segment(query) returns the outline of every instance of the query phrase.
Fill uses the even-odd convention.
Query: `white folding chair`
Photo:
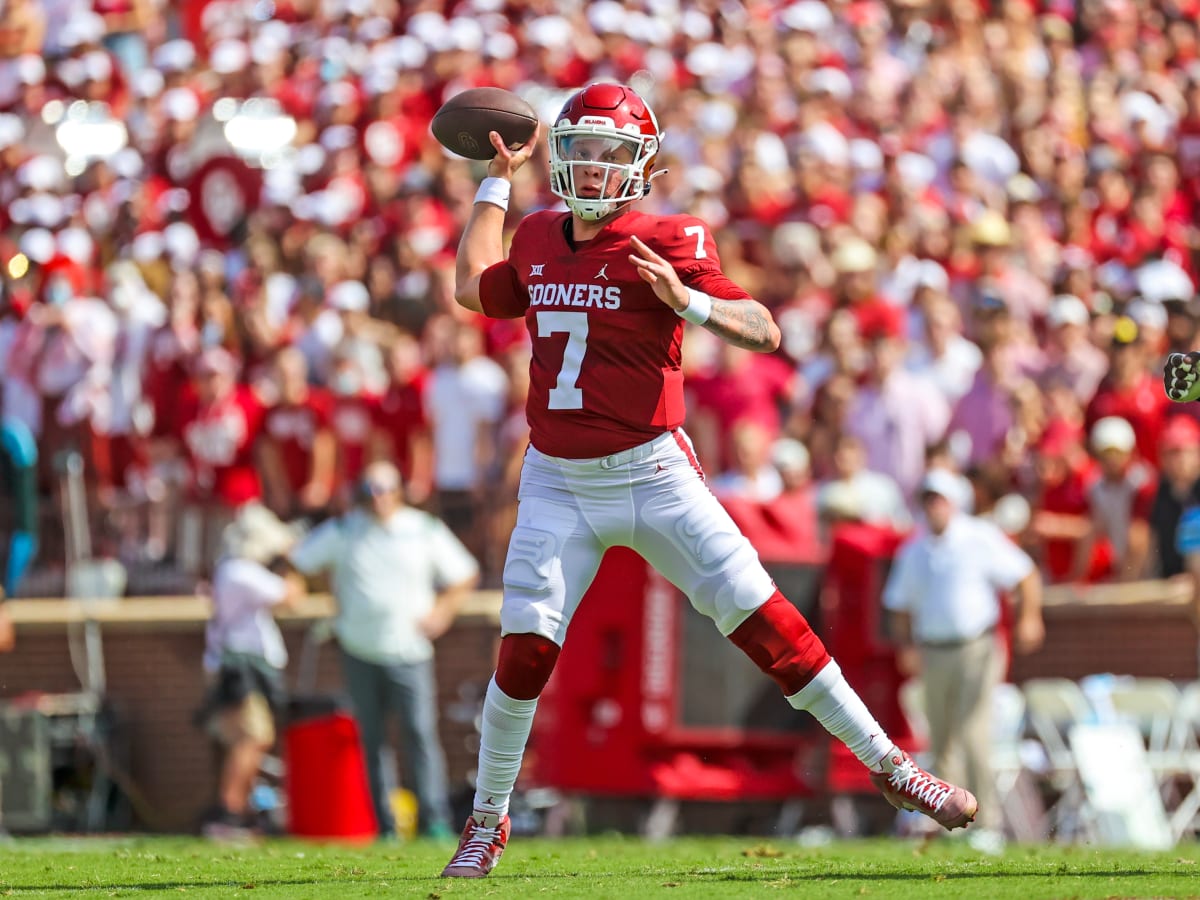
[[[1087,800],[1086,811],[1090,839],[1103,844],[1154,850],[1170,849],[1176,841],[1160,797],[1154,789],[1155,781],[1141,736],[1130,722],[1116,722],[1104,724],[1087,723],[1070,726],[1069,739]]]
[[[1190,787],[1171,813],[1171,827],[1177,839],[1200,832],[1200,737],[1200,681],[1192,681],[1181,687],[1172,725],[1171,746],[1178,753],[1182,765],[1190,782]]]
[[[1121,718],[1134,725],[1144,738],[1147,755],[1147,763],[1163,790],[1169,790],[1169,780],[1187,772],[1182,753],[1183,749],[1176,722],[1180,699],[1180,692],[1173,682],[1160,678],[1140,677],[1116,681],[1109,690],[1109,698],[1113,711]]]
[[[1090,829],[1087,802],[1074,756],[1068,742],[1068,734],[1073,726],[1086,723],[1092,718],[1092,708],[1078,684],[1072,680],[1060,678],[1043,678],[1026,681],[1022,687],[1030,728],[1045,750],[1048,763],[1047,779],[1051,788],[1059,795],[1049,810],[1053,831],[1063,838],[1072,839],[1086,837]]]

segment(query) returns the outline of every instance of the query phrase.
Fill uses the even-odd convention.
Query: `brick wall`
[[[192,830],[214,794],[213,756],[208,742],[191,724],[204,692],[201,664],[204,637],[202,623],[106,623],[102,627],[108,694],[123,723],[129,751],[129,774],[146,801],[138,816],[140,825],[156,830]],[[447,754],[452,790],[458,790],[473,767],[477,748],[473,720],[476,698],[480,697],[494,666],[497,627],[491,615],[464,616],[437,644],[437,662],[442,738]],[[48,625],[22,626],[19,621],[17,651],[0,657],[0,697],[11,698],[26,692],[73,693],[81,688],[70,662],[66,628]],[[329,641],[320,647],[316,668],[315,693],[340,692],[341,680],[336,646]],[[288,682],[294,688],[301,660],[307,621],[281,622],[290,655]]]
[[[203,616],[180,611],[190,598],[164,607],[148,622],[128,613],[104,624],[104,649],[109,695],[127,726],[130,774],[147,803],[139,824],[157,830],[191,830],[213,793],[212,758],[206,741],[194,729],[190,720],[204,693],[200,665],[203,642]],[[1180,679],[1197,679],[1197,637],[1185,605],[1174,603],[1098,605],[1057,605],[1046,608],[1047,644],[1038,654],[1014,660],[1012,674],[1015,681],[1041,676],[1078,677],[1099,671]],[[468,614],[439,642],[437,662],[443,743],[447,752],[452,791],[462,790],[474,763],[477,746],[473,722],[478,701],[494,665],[497,635],[493,597],[491,611]],[[0,698],[28,692],[69,693],[80,689],[70,662],[64,617],[46,614],[55,601],[13,601],[18,625],[18,649],[0,657]],[[326,642],[317,656],[315,685],[318,692],[338,692],[341,684],[336,649]],[[310,617],[282,624],[291,657],[288,685],[296,684]]]

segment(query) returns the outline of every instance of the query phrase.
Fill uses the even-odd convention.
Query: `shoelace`
[[[939,811],[952,792],[949,786],[925,773],[910,761],[906,760],[903,764],[895,769],[889,777],[889,782],[898,790],[918,799],[935,811]]]
[[[471,838],[462,845],[452,861],[450,866],[469,865],[478,866],[482,864],[489,851],[498,840],[500,835],[500,828],[488,828],[477,824],[474,829]]]

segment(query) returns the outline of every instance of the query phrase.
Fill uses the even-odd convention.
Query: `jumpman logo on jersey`
[[[598,273],[594,276],[596,279],[600,279],[609,280],[606,272],[607,268],[607,264],[605,264]]]
[[[543,276],[543,270],[545,264],[531,264],[530,277],[536,277]]]

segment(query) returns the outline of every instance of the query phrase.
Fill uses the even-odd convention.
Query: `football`
[[[489,132],[496,131],[513,150],[525,143],[533,133],[538,121],[537,115],[532,106],[514,93],[500,88],[485,87],[466,90],[448,99],[435,115],[431,123],[431,131],[440,143],[453,152],[472,159],[489,160],[495,156],[495,150],[488,138]]]

